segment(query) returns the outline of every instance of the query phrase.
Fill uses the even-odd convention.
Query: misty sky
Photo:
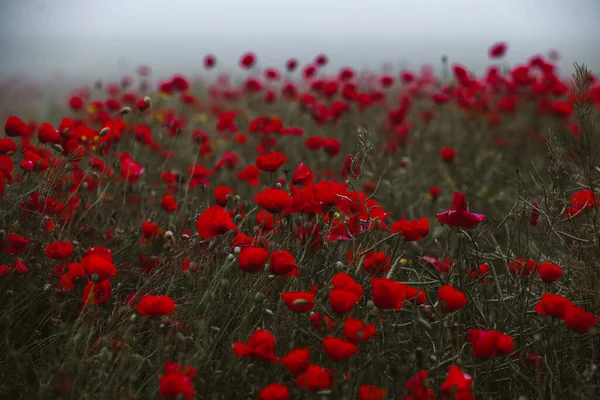
[[[491,43],[502,40],[509,43],[508,63],[518,63],[537,53],[547,54],[550,49],[557,49],[562,56],[561,69],[568,72],[573,62],[586,62],[596,73],[600,68],[600,0],[216,0],[0,0],[0,77],[22,72],[40,78],[49,77],[60,71],[63,75],[90,78],[107,78],[133,72],[137,65],[148,64],[159,74],[179,72],[189,73],[201,69],[201,60],[206,53],[216,54],[220,67],[235,70],[240,53],[251,50],[257,53],[261,65],[281,67],[287,58],[294,57],[308,63],[320,52],[327,54],[335,68],[345,65],[376,68],[386,61],[414,67],[426,62],[438,65],[442,53],[478,72],[487,64],[487,50]]]

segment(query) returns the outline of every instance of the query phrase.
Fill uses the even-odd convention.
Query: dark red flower
[[[383,309],[390,309],[397,310],[402,308],[404,300],[406,299],[407,291],[407,285],[385,278],[380,278],[372,277],[371,280],[373,301],[378,308]]]
[[[5,123],[5,132],[7,136],[12,137],[28,137],[30,130],[28,125],[19,118],[15,116],[9,116]]]
[[[287,307],[292,311],[298,313],[304,313],[308,312],[314,308],[315,304],[315,297],[314,293],[310,292],[285,292],[281,294],[281,295]]]
[[[211,206],[200,215],[196,223],[196,227],[200,237],[203,239],[210,239],[232,230],[237,232],[237,226],[233,223],[229,214],[226,210],[219,206]]]
[[[529,259],[525,260],[522,258],[516,258],[515,261],[508,262],[508,268],[512,275],[520,276],[525,277],[531,275],[535,270],[537,265],[536,261]]]
[[[473,382],[472,377],[464,373],[455,365],[451,365],[446,379],[442,384],[440,389],[442,393],[443,400],[474,400],[475,398],[471,392]]]
[[[164,196],[163,197],[161,201],[161,206],[167,213],[171,213],[177,210],[178,210],[178,206],[173,196],[173,195],[168,194]]]
[[[324,390],[330,388],[333,384],[333,380],[330,371],[320,366],[316,365],[310,365],[305,372],[297,376],[296,383],[299,388],[309,391],[316,392]]]
[[[299,348],[293,350],[289,352],[280,359],[285,368],[293,374],[298,374],[302,373],[306,371],[310,364],[310,356],[308,348]]]
[[[266,155],[256,157],[256,165],[259,169],[263,171],[272,173],[276,172],[281,165],[287,161],[287,159],[283,153],[279,152],[273,152]]]
[[[163,316],[170,315],[175,309],[175,302],[171,297],[162,295],[157,296],[149,295],[145,295],[139,302],[137,306],[137,310],[141,315],[146,316]]]
[[[289,400],[290,396],[289,389],[284,385],[274,383],[263,388],[259,393],[258,400]]]
[[[384,400],[387,395],[388,391],[374,385],[361,385],[359,388],[359,400]]]
[[[419,241],[429,234],[430,229],[429,224],[429,220],[426,218],[422,218],[415,220],[407,221],[407,219],[404,215],[401,220],[396,222],[392,224],[392,232],[399,232],[401,237],[406,241]]]
[[[455,192],[453,196],[451,209],[436,215],[439,222],[443,225],[448,225],[457,228],[471,228],[481,223],[486,217],[482,214],[478,214],[468,211],[464,193]]]
[[[285,275],[289,273],[298,267],[294,260],[294,258],[292,254],[286,250],[280,250],[271,253],[270,265],[269,268],[272,273],[276,275]]]
[[[249,247],[251,246],[242,248],[238,256],[238,264],[240,269],[244,272],[253,273],[262,271],[265,267],[270,255],[269,251],[267,249],[260,247]]]
[[[490,58],[494,59],[503,57],[505,55],[507,48],[507,44],[504,42],[500,42],[495,44],[490,48],[488,53]]]
[[[212,55],[206,55],[204,58],[204,65],[206,69],[211,69],[215,66],[216,62],[216,57]]]
[[[250,337],[247,343],[239,342],[235,342],[233,346],[233,351],[236,356],[244,358],[251,358],[273,362],[277,362],[279,360],[275,353],[275,347],[276,341],[272,334],[268,331],[259,329],[256,329]]]
[[[339,314],[345,314],[351,311],[356,304],[362,297],[362,287],[353,280],[351,276],[342,272],[338,272],[332,279],[333,288],[329,293],[329,303],[333,311]]]
[[[245,69],[249,69],[249,68],[253,67],[256,61],[256,56],[253,52],[250,52],[243,54],[241,58],[240,59],[240,66]]]
[[[266,210],[271,213],[278,213],[292,206],[293,202],[292,198],[288,193],[283,190],[279,189],[266,189],[259,193],[254,197],[254,201]]]
[[[310,316],[309,321],[311,325],[317,332],[322,333],[324,327],[329,332],[333,331],[335,325],[333,320],[329,316],[324,316],[320,313],[316,312]]]
[[[46,246],[45,250],[45,254],[48,258],[61,261],[71,257],[74,252],[74,245],[70,242],[53,242]]]
[[[439,299],[442,311],[447,312],[447,313],[456,311],[464,307],[467,303],[467,299],[465,295],[460,291],[456,289],[449,285],[444,285],[438,289],[438,299]]]
[[[456,155],[456,154],[455,150],[451,147],[441,148],[440,154],[443,161],[447,163],[451,163],[454,159]]]
[[[366,341],[372,337],[376,332],[375,326],[369,323],[366,323],[360,320],[349,317],[347,317],[344,323],[343,332],[345,338],[350,341],[356,344],[359,344]]]
[[[536,268],[540,277],[544,282],[549,283],[556,281],[564,272],[558,265],[548,262],[546,262],[541,264],[537,264]]]

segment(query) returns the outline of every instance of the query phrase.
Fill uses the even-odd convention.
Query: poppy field
[[[440,75],[430,69],[363,71],[349,67],[329,71],[327,54],[278,66],[261,65],[260,54],[241,54],[237,75],[220,74],[218,58],[207,54],[196,76],[157,77],[149,66],[141,66],[116,82],[93,82],[62,94],[38,88],[33,100],[46,106],[12,113],[14,98],[23,94],[18,82],[3,83],[0,99],[4,129],[0,142],[0,395],[17,399],[260,399],[460,400],[477,399],[597,399],[600,395],[600,198],[600,134],[596,124],[600,107],[600,82],[586,66],[577,64],[565,75],[555,67],[558,54],[536,55],[513,66],[503,60],[509,46],[499,42],[489,48],[489,68],[478,76],[459,62],[442,58]]]

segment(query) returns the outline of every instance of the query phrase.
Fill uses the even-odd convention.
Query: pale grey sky
[[[537,53],[547,54],[550,49],[557,49],[562,57],[560,67],[566,72],[575,61],[588,63],[596,72],[600,67],[600,0],[215,0],[0,0],[0,77],[19,72],[43,78],[60,71],[76,77],[107,78],[125,72],[131,73],[138,64],[149,64],[160,74],[179,72],[190,73],[201,69],[202,58],[207,53],[215,54],[221,67],[235,70],[240,53],[251,50],[257,53],[261,65],[281,67],[288,57],[296,57],[302,62],[309,62],[319,53],[328,54],[333,68],[344,65],[377,67],[386,61],[416,66],[425,63],[438,63],[443,53],[479,72],[487,63],[487,50],[493,42],[505,41],[509,44],[508,63],[518,63]]]

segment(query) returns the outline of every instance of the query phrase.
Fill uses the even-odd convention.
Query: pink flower
[[[437,214],[438,221],[443,225],[448,225],[452,227],[468,228],[473,227],[485,220],[485,215],[473,213],[467,210],[467,206],[464,193],[454,192],[453,196],[451,209]]]

